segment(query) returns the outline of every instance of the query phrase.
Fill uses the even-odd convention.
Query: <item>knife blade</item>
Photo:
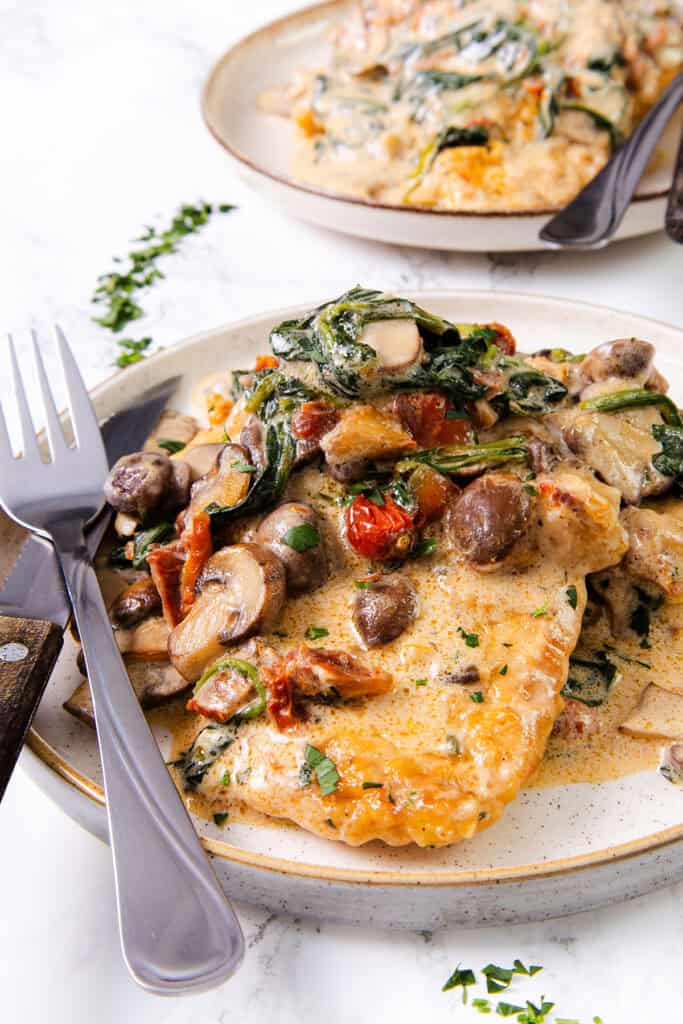
[[[671,187],[668,198],[665,219],[665,228],[668,236],[676,243],[683,244],[683,134],[682,132]]]
[[[32,719],[62,646],[62,637],[70,617],[70,608],[58,562],[50,542],[29,533],[0,592],[0,650],[0,796],[1,800]],[[114,414],[101,427],[109,464],[113,465],[121,455],[139,449],[147,439],[180,379],[174,376],[143,393],[134,405]],[[110,513],[105,509],[88,531],[85,543],[93,557],[111,520]]]

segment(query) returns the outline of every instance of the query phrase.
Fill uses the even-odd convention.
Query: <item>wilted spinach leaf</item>
[[[564,697],[579,701],[590,707],[600,706],[606,700],[611,686],[617,674],[617,669],[604,650],[594,652],[594,660],[585,659],[574,655],[570,656],[570,663],[568,679],[561,692]]]

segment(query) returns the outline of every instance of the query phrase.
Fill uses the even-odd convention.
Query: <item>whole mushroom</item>
[[[366,647],[370,648],[387,643],[397,637],[411,624],[417,613],[417,601],[414,587],[409,579],[400,575],[387,575],[358,590],[354,601],[353,618],[354,625]]]
[[[173,473],[172,462],[166,454],[147,452],[136,452],[121,457],[112,468],[104,484],[104,494],[107,501],[115,510],[135,516],[141,520],[160,505],[171,484]]]
[[[500,472],[492,472],[478,478],[466,487],[451,505],[447,513],[446,526],[453,543],[469,562],[479,569],[494,568],[510,555],[514,547],[525,535],[530,528],[533,500],[520,480],[512,474]]]
[[[256,533],[256,539],[274,552],[285,566],[288,593],[295,594],[315,590],[321,586],[327,577],[327,561],[322,539],[320,520],[312,506],[299,502],[288,502],[277,507],[263,519]]]

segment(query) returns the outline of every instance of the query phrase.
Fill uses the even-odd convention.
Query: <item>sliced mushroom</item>
[[[161,616],[155,616],[144,619],[131,629],[119,629],[115,631],[115,638],[122,654],[141,660],[154,660],[167,659],[170,630],[166,620]]]
[[[629,717],[620,727],[621,731],[637,738],[652,739],[667,739],[674,740],[683,738],[683,696],[665,690],[654,684],[649,684],[644,691],[640,701]]]
[[[240,444],[247,450],[254,465],[260,468],[267,464],[266,447],[266,434],[264,425],[255,414],[248,414],[239,435]]]
[[[298,502],[290,502],[279,506],[266,516],[256,532],[256,540],[271,549],[283,563],[285,567],[288,593],[297,594],[318,589],[327,578],[327,560],[322,538],[320,517],[311,506]]]
[[[218,457],[225,446],[225,441],[213,442],[193,446],[179,454],[179,460],[189,468],[192,483],[205,476],[215,467]]]
[[[189,465],[183,461],[172,459],[172,469],[171,480],[162,505],[162,512],[169,515],[176,512],[187,505],[190,495],[192,476]]]
[[[379,370],[388,373],[406,370],[422,358],[422,340],[416,323],[412,319],[373,321],[365,326],[358,339],[359,343],[369,346],[377,353]]]
[[[602,721],[599,709],[573,699],[566,699],[563,710],[555,722],[552,731],[552,736],[572,741],[588,738],[600,732],[602,727]]]
[[[321,439],[321,447],[329,463],[336,464],[361,460],[388,459],[399,456],[416,448],[415,441],[400,425],[394,417],[377,409],[370,405],[356,405],[344,411],[338,424]]]
[[[170,487],[172,476],[172,463],[168,456],[162,453],[138,452],[123,456],[118,460],[110,472],[104,485],[104,494],[108,503],[117,510],[135,516],[141,520],[159,505]]]
[[[186,526],[195,514],[206,509],[210,505],[216,505],[220,507],[233,507],[243,500],[249,490],[251,478],[249,454],[243,447],[227,443],[222,449],[212,470],[192,486],[190,504],[186,516]]]
[[[128,587],[115,599],[110,610],[110,614],[113,624],[123,629],[127,629],[138,624],[143,620],[153,615],[161,614],[161,599],[154,583],[150,578],[145,578]]]
[[[150,708],[164,703],[176,697],[187,689],[188,683],[169,663],[134,661],[126,661],[126,669],[135,692],[143,708]],[[92,728],[96,727],[91,694],[87,681],[83,681],[63,705],[66,710]]]
[[[368,583],[367,587],[357,591],[354,603],[353,616],[354,625],[366,647],[370,648],[387,643],[399,636],[413,621],[417,613],[417,600],[415,590],[410,580],[403,575],[387,575],[373,582]]]
[[[518,478],[509,473],[487,473],[468,485],[450,505],[446,515],[446,528],[455,547],[476,567],[483,570],[497,567],[507,558],[529,530],[534,502],[532,497]]]
[[[654,585],[664,593],[669,601],[677,604],[683,602],[683,521],[674,515],[647,508],[630,507],[622,513],[621,520],[629,536],[629,548],[624,559],[624,569],[634,580]]]
[[[256,633],[268,631],[274,624],[283,606],[286,591],[284,566],[274,553],[261,544],[247,543],[224,548],[215,553],[206,563],[197,584],[198,596],[188,615],[172,631],[169,641],[169,656],[177,669],[189,682],[198,679],[205,667],[223,653],[225,646]]]
[[[625,378],[634,381],[634,386],[644,386],[652,371],[655,354],[654,346],[648,342],[637,338],[623,338],[604,343],[591,350],[579,366],[579,375],[584,386],[593,382],[602,381],[614,378]]]
[[[162,454],[167,454],[167,450],[158,444],[162,441],[172,441],[186,446],[194,438],[198,430],[198,423],[194,417],[182,414],[172,409],[166,409],[162,413],[159,421],[144,445],[144,451]]]

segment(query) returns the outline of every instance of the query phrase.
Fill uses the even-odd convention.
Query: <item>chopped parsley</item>
[[[566,588],[566,594],[567,602],[572,609],[576,609],[578,600],[577,589],[575,585],[571,585]]]
[[[548,608],[545,604],[535,609],[532,613],[533,617],[537,618],[542,617],[548,614]]]
[[[246,473],[257,473],[257,468],[250,464],[240,460],[237,460],[231,463],[231,468],[239,472]]]
[[[476,984],[476,979],[473,971],[468,968],[461,968],[459,964],[442,987],[443,992],[458,988],[462,988],[462,993],[463,1003],[467,1003],[467,988]]]
[[[328,628],[313,626],[309,626],[305,632],[305,638],[309,640],[315,640],[326,637],[330,634]]]
[[[336,826],[331,818],[327,818],[326,820],[325,818],[325,823],[331,828],[336,829]]]
[[[135,240],[135,244],[125,259],[116,256],[113,261],[118,264],[117,268],[99,276],[93,296],[93,303],[104,305],[103,315],[92,319],[101,326],[117,334],[130,323],[144,316],[145,312],[138,301],[140,293],[165,276],[156,264],[161,257],[176,252],[181,240],[186,236],[197,232],[205,225],[214,212],[226,213],[235,208],[226,203],[216,206],[203,201],[195,205],[186,204],[180,207],[173,218],[170,227],[162,231],[147,226],[144,234]],[[124,368],[142,360],[152,342],[150,336],[139,339],[126,338],[118,342],[121,351],[115,363],[120,368]]]
[[[524,1007],[501,1001],[496,1005],[496,1013],[501,1016],[508,1017],[518,1014],[524,1011]]]
[[[532,496],[537,496],[539,492],[537,488],[530,484],[524,484],[524,491],[528,494]]]
[[[415,557],[430,555],[435,553],[438,548],[438,542],[435,538],[429,537],[421,537],[416,546],[413,553]]]
[[[484,703],[484,695],[482,691],[478,690],[470,693],[470,698],[473,702],[478,703]]]
[[[475,648],[479,646],[479,636],[475,633],[465,631],[463,627],[459,627],[458,631],[467,646],[471,648]]]
[[[182,450],[186,447],[185,443],[177,440],[169,439],[162,439],[157,442],[158,447],[162,448],[171,454],[174,454]]]
[[[318,749],[309,744],[306,744],[303,763],[300,770],[300,784],[305,787],[310,784],[314,773],[320,788],[321,795],[326,796],[336,791],[338,787],[339,775],[335,763]]]
[[[489,1000],[484,998],[477,998],[472,1001],[472,1006],[477,1009],[479,1013],[484,1014],[490,1014],[492,1011],[491,1005]]]
[[[487,985],[487,990],[489,994],[501,992],[508,987],[513,977],[514,969],[506,969],[493,964],[489,964],[481,970],[486,977]]]
[[[317,530],[309,523],[303,523],[288,529],[281,538],[282,543],[299,553],[305,552],[319,545],[320,543],[320,536]]]
[[[230,772],[226,770],[220,781],[222,786],[226,786],[230,785],[231,779]]]
[[[362,786],[363,790],[366,790],[383,788],[383,783],[376,782],[372,781],[363,781]]]
[[[224,825],[227,821],[230,815],[226,812],[222,812],[220,813],[215,813],[213,816],[213,820],[216,825],[220,827]]]
[[[416,688],[417,687],[422,687],[427,686],[428,682],[429,681],[425,678],[420,678],[415,681]]]
[[[507,663],[503,665],[499,671],[499,673],[502,677],[506,675],[508,671],[508,667]]]

